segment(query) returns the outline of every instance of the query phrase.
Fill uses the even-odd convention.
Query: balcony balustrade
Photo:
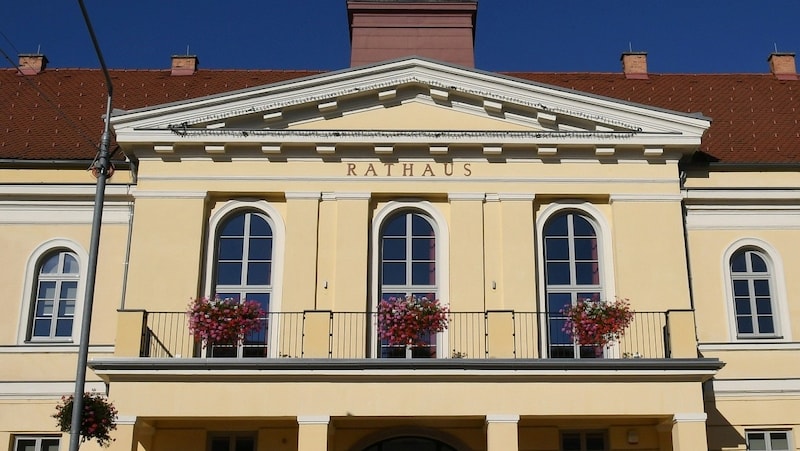
[[[697,358],[694,337],[694,315],[692,311],[678,310],[663,312],[635,312],[633,320],[619,340],[606,347],[580,346],[574,344],[570,336],[562,330],[564,320],[557,313],[501,311],[471,312],[448,312],[448,326],[445,331],[428,337],[422,345],[392,345],[378,338],[378,319],[375,313],[316,311],[270,313],[265,321],[266,329],[248,334],[242,344],[207,344],[195,339],[189,330],[186,312],[154,312],[126,310],[121,312],[119,334],[117,340],[117,355],[156,358],[193,358],[202,357],[356,359],[387,358],[397,357],[462,359],[623,358],[659,359],[670,358]]]

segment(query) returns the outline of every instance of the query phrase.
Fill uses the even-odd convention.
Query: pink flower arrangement
[[[83,394],[83,411],[80,429],[80,433],[82,442],[92,439],[96,439],[100,446],[107,447],[115,440],[110,437],[110,432],[116,429],[116,420],[118,412],[112,403],[107,400],[103,395],[95,392],[88,392]],[[74,396],[62,396],[60,403],[56,407],[56,413],[52,416],[57,419],[58,426],[62,432],[70,433],[74,400]]]
[[[617,298],[614,302],[605,302],[586,299],[580,300],[574,305],[565,308],[560,311],[567,318],[562,330],[570,335],[577,344],[584,346],[592,346],[605,347],[611,342],[618,340],[625,333],[625,329],[629,326],[633,319],[635,313],[630,309],[629,300]]]
[[[262,326],[262,319],[266,316],[258,301],[248,301],[240,302],[234,299],[221,299],[216,297],[212,299],[204,297],[191,300],[187,313],[190,331],[198,340],[202,340],[204,348],[208,343],[240,344],[248,333],[259,330]]]
[[[387,300],[382,300],[378,307],[378,329],[380,339],[385,340],[391,345],[415,345],[419,346],[428,344],[423,341],[427,336],[444,331],[448,326],[448,308],[440,304],[439,300],[408,295],[404,297],[391,297]]]

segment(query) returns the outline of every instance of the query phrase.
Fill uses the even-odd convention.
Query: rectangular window
[[[14,441],[14,451],[58,451],[60,439],[59,437],[35,436],[17,436]]]
[[[561,451],[607,451],[606,436],[605,432],[599,431],[595,431],[591,432],[565,432],[561,434]]]
[[[763,430],[759,431],[746,431],[747,450],[754,451],[788,451],[791,449],[790,445],[790,434],[788,430]]]
[[[215,433],[209,436],[208,445],[208,451],[256,451],[256,442],[255,435],[251,433],[239,433],[233,434]]]

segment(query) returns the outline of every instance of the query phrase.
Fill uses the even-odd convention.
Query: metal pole
[[[93,169],[97,169],[97,181],[92,224],[86,286],[81,323],[82,327],[80,339],[71,424],[69,451],[77,451],[80,446],[80,428],[82,420],[83,402],[88,356],[89,341],[99,245],[106,181],[109,176],[110,121],[113,90],[110,77],[87,12],[82,0],[78,0],[81,10],[106,79],[108,91],[104,129],[101,139],[98,157],[94,164]]]

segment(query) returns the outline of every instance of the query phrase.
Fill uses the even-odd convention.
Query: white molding
[[[788,304],[789,300],[786,288],[785,269],[780,253],[771,245],[765,241],[755,238],[742,238],[732,242],[725,248],[721,257],[724,308],[727,316],[729,329],[729,340],[733,342],[738,340],[735,313],[733,307],[733,296],[731,283],[732,277],[730,270],[730,259],[735,252],[743,248],[754,248],[762,252],[766,258],[766,262],[769,267],[771,275],[770,286],[772,293],[776,332],[777,337],[767,337],[772,341],[792,342],[790,316]],[[743,338],[742,340],[751,342],[753,338]]]
[[[297,415],[297,423],[300,425],[328,425],[330,422],[330,415]]]
[[[380,249],[381,227],[385,220],[395,212],[406,209],[420,211],[426,214],[435,223],[436,251],[436,283],[439,299],[449,306],[449,296],[450,272],[449,268],[450,246],[449,226],[445,217],[438,208],[428,201],[423,200],[404,199],[389,202],[373,215],[371,227],[371,263],[370,312],[376,313],[379,298],[380,284],[379,274],[380,252],[375,251]],[[438,335],[437,348],[438,353],[447,353],[449,348],[447,330]],[[372,343],[377,343],[377,327],[374,323],[371,328],[372,338]],[[376,357],[377,346],[372,346],[369,352],[372,357]]]
[[[325,200],[369,200],[372,196],[370,192],[333,192],[331,193],[322,193],[324,194],[328,194],[328,198]]]
[[[487,414],[485,419],[487,424],[490,423],[510,423],[517,424],[520,419],[520,415],[516,414]]]
[[[448,201],[452,202],[455,201],[484,201],[486,197],[486,193],[467,193],[469,192],[458,193],[452,192],[454,193],[448,193]]]
[[[137,420],[137,416],[133,415],[118,415],[116,419],[116,424],[119,425],[135,425]]]
[[[285,192],[285,197],[287,200],[292,199],[299,199],[318,200],[322,197],[320,192]]]
[[[64,343],[36,342],[34,343],[28,343],[13,345],[6,345],[0,346],[0,354],[14,354],[18,353],[25,354],[40,354],[44,353],[51,354],[77,354],[79,351],[79,345],[72,342]],[[91,354],[113,354],[115,349],[115,345],[111,344],[109,345],[90,345],[88,352]]]
[[[755,229],[774,230],[800,229],[800,210],[795,207],[788,208],[738,207],[725,206],[721,207],[699,207],[689,205],[687,209],[686,221],[687,229],[694,230],[751,230]]]
[[[96,192],[96,186],[93,184],[79,185],[43,184],[42,185],[22,184],[0,184],[0,195],[7,196],[19,195],[34,196],[67,196],[71,197],[78,196],[85,196],[93,199]],[[106,196],[128,196],[134,187],[132,185],[107,184],[106,187]]]
[[[686,197],[690,200],[735,200],[739,201],[744,200],[800,200],[800,189],[716,189],[686,188]]]
[[[800,379],[744,379],[726,380],[714,379],[711,382],[715,396],[745,397],[752,396],[796,396],[800,395]]]
[[[0,201],[0,224],[91,224],[93,220],[94,206],[92,202],[24,201]],[[105,204],[102,219],[102,224],[128,224],[131,211],[131,204],[127,202],[118,202],[110,201]]]
[[[683,423],[698,422],[705,423],[707,419],[707,414],[704,412],[699,412],[695,413],[675,413],[673,416],[673,423]]]
[[[737,342],[721,343],[699,343],[698,350],[702,352],[707,351],[712,351],[735,352],[744,351],[748,352],[755,351],[775,351],[800,350],[800,342],[791,342],[781,339],[766,339],[762,340],[742,340]]]
[[[86,250],[74,240],[69,238],[59,237],[42,242],[32,250],[26,265],[22,296],[19,303],[19,316],[17,320],[18,327],[17,334],[17,344],[22,345],[26,344],[26,339],[31,319],[31,313],[38,288],[38,278],[37,267],[45,255],[57,249],[65,249],[75,254],[79,267],[79,276],[76,293],[72,333],[69,339],[74,343],[78,343],[82,327],[82,314],[85,295],[89,256]],[[46,345],[48,341],[56,342],[59,340],[42,340]]]
[[[535,200],[536,195],[533,193],[497,193],[498,199],[501,201],[522,201],[531,202]],[[487,199],[488,201],[488,194]]]
[[[34,398],[57,399],[63,396],[73,394],[75,389],[75,381],[4,381],[0,383],[0,399],[29,399]],[[95,391],[99,393],[105,393],[106,389],[105,383],[101,381],[87,381],[85,387],[86,391]]]
[[[134,198],[160,198],[183,199],[204,199],[208,196],[208,192],[204,191],[143,191],[138,189],[133,192]]]

